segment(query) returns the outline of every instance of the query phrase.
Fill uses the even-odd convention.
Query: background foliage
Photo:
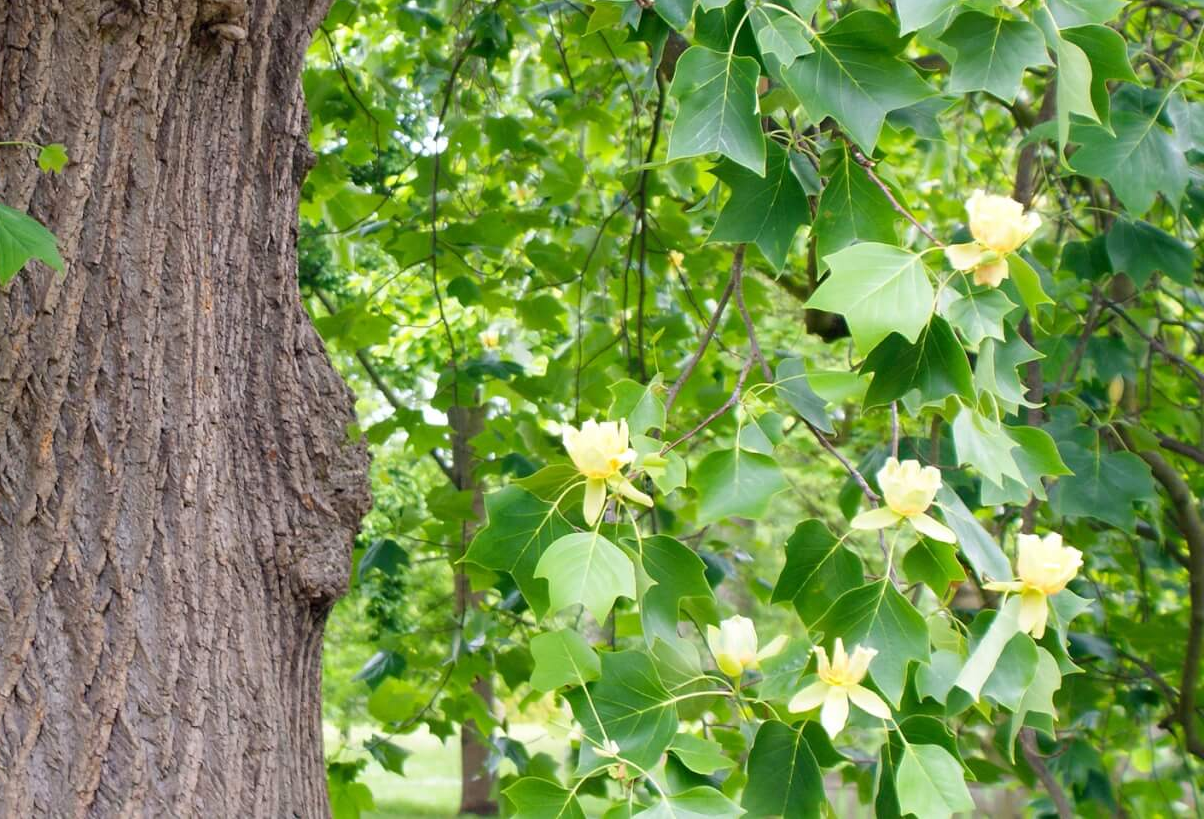
[[[405,778],[415,731],[488,747],[502,811],[523,817],[849,815],[849,798],[876,815],[944,816],[973,808],[1062,816],[1195,816],[1202,740],[1199,672],[1204,633],[1199,241],[1204,204],[1199,7],[1160,0],[1087,0],[834,2],[733,0],[483,3],[338,1],[313,45],[305,77],[317,163],[306,182],[300,222],[303,292],[333,356],[360,396],[361,433],[373,444],[376,504],[357,548],[352,594],[337,607],[326,648],[330,781],[336,816],[358,816],[374,809],[365,760]],[[656,501],[652,510],[611,508],[599,529],[539,560],[562,535],[584,530],[579,489],[554,502],[573,474],[559,435],[589,418],[627,419],[641,458],[631,475]],[[841,637],[878,648],[868,681],[894,708],[889,724],[857,712],[835,741],[785,704],[815,670],[809,649]],[[1018,632],[985,582],[1011,579],[1019,532],[1057,532],[1086,556],[1040,641]],[[946,262],[940,246],[969,240],[964,204],[975,188],[1012,196],[1043,219],[998,288],[977,285]],[[849,533],[849,520],[879,497],[874,475],[891,451],[942,469],[939,513],[959,538],[955,548],[900,530]],[[788,648],[734,686],[715,669],[702,629],[736,612],[752,617],[763,640],[788,634]]]

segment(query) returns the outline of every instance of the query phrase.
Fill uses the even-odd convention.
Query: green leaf
[[[380,736],[374,735],[371,739],[365,743],[365,748],[384,770],[394,773],[400,776],[404,776],[404,762],[410,756],[412,752]]]
[[[650,808],[636,815],[641,819],[736,819],[744,814],[743,810],[719,791],[707,786],[697,786],[681,793],[667,796]]]
[[[930,655],[928,632],[924,618],[886,577],[845,593],[832,605],[815,626],[829,641],[841,636],[849,651],[856,643],[877,649],[878,654],[871,663],[869,674],[882,692],[893,703],[898,707],[903,692],[908,664],[912,662],[927,663]]]
[[[650,645],[656,637],[666,642],[677,640],[680,611],[684,608],[698,625],[718,622],[714,593],[706,578],[706,565],[698,555],[679,541],[666,535],[654,535],[637,542],[630,540],[624,542],[638,547],[644,570],[655,585],[644,591],[640,603],[640,613],[645,639]]]
[[[576,630],[567,629],[539,634],[531,639],[529,645],[535,667],[530,678],[530,684],[536,691],[547,692],[565,686],[579,686],[596,679],[600,676],[601,664],[597,655],[584,638]]]
[[[1022,707],[1024,696],[1035,676],[1039,659],[1037,646],[1030,636],[1024,633],[1016,633],[1006,645],[994,669],[982,690],[982,696],[1013,712]]]
[[[682,32],[688,25],[693,12],[693,0],[661,0],[652,6],[655,13],[677,30]],[[703,0],[702,4],[705,8],[707,0]]]
[[[861,368],[862,373],[873,372],[874,376],[865,396],[864,405],[865,409],[887,405],[917,389],[921,405],[943,403],[950,395],[958,395],[970,403],[975,400],[974,382],[966,353],[947,322],[938,316],[934,316],[913,345],[897,333],[892,333],[867,356]]]
[[[936,594],[939,599],[943,599],[950,585],[955,582],[960,582],[966,579],[966,575],[956,556],[956,550],[952,545],[922,538],[905,554],[903,561],[903,569],[909,580],[924,582]]]
[[[975,804],[966,786],[964,769],[946,750],[936,745],[904,743],[895,777],[895,783],[900,812],[904,814],[912,814],[923,819],[950,819],[955,813],[975,810]]]
[[[586,816],[573,793],[548,780],[535,777],[522,777],[504,791],[506,797],[513,803],[515,810],[514,819],[586,819]]]
[[[68,161],[66,146],[60,143],[52,143],[41,148],[37,160],[40,171],[57,173],[61,172]]]
[[[1043,647],[1037,645],[1037,659],[1036,668],[1031,681],[1026,689],[1009,728],[1007,747],[1009,757],[1013,762],[1016,738],[1028,714],[1032,713],[1056,715],[1056,710],[1053,700],[1053,696],[1061,686],[1062,676],[1057,660]]]
[[[795,636],[789,640],[783,651],[772,657],[763,660],[760,667],[761,679],[757,685],[758,696],[765,700],[788,699],[800,690],[800,684],[811,661],[813,643],[804,637]]]
[[[950,12],[959,5],[958,0],[897,0],[896,5],[900,23],[900,33],[905,34],[920,29],[949,16]]]
[[[1129,61],[1126,42],[1118,32],[1111,28],[1101,25],[1088,25],[1065,29],[1060,32],[1062,39],[1077,46],[1087,57],[1090,63],[1090,100],[1099,122],[1106,128],[1110,125],[1110,100],[1108,86],[1108,80],[1120,80],[1133,83],[1139,82]]]
[[[699,493],[697,524],[703,525],[731,517],[759,518],[764,515],[773,496],[788,487],[780,467],[773,458],[759,453],[749,452],[738,447],[730,450],[720,450],[708,454],[693,471],[691,484]]]
[[[998,486],[987,481],[982,482],[981,501],[986,506],[1008,503],[1025,504],[1030,498],[1030,493],[1041,500],[1046,499],[1043,477],[1067,475],[1070,471],[1063,461],[1051,436],[1042,429],[1023,426],[1004,426],[1005,431],[1017,445],[1012,454],[1024,478],[1023,482],[1005,478],[1004,486]]]
[[[624,596],[634,600],[636,596],[634,567],[626,554],[598,532],[577,532],[563,536],[550,545],[539,559],[533,576],[548,580],[550,605],[548,609],[554,613],[573,605],[582,605],[592,613],[598,623],[604,623],[617,597]]]
[[[1107,181],[1126,208],[1136,217],[1143,216],[1154,204],[1157,194],[1162,193],[1172,206],[1177,208],[1188,183],[1188,168],[1182,151],[1173,139],[1157,122],[1158,110],[1134,111],[1115,111],[1110,119],[1114,135],[1100,125],[1079,125],[1074,128],[1071,139],[1082,145],[1070,160],[1074,170],[1082,174],[1100,177]]]
[[[1004,341],[1004,320],[1009,313],[1016,309],[1016,305],[998,288],[990,288],[977,292],[973,291],[957,295],[942,306],[942,314],[962,335],[969,344],[976,347],[987,337]],[[948,289],[943,292],[955,292]]]
[[[407,552],[394,540],[390,538],[380,538],[371,543],[360,560],[357,569],[358,578],[363,579],[367,572],[374,568],[379,570],[383,574],[389,576],[396,575],[399,569],[409,566],[409,557]]]
[[[1046,53],[1045,41],[1040,29],[1026,21],[989,16],[976,11],[966,11],[958,16],[939,39],[956,49],[957,57],[953,60],[950,78],[950,91],[957,93],[984,90],[1009,103],[1013,102],[1020,89],[1024,72],[1027,68],[1052,64]]]
[[[1037,310],[1041,304],[1052,304],[1053,300],[1044,292],[1039,275],[1032,265],[1018,253],[1013,253],[1008,256],[1009,275],[1019,294],[1035,323],[1039,321]]]
[[[757,85],[760,71],[755,59],[713,51],[699,46],[693,46],[684,52],[678,61],[669,93],[680,101],[678,113],[670,131],[667,154],[667,161],[713,153],[718,153],[760,175],[765,173],[766,146],[758,117]]]
[[[1011,595],[1000,610],[996,612],[986,632],[973,649],[965,665],[959,674],[954,684],[967,692],[974,701],[978,701],[983,686],[994,670],[1006,646],[1019,631],[1019,613],[1021,600],[1019,595]]]
[[[353,681],[365,681],[373,691],[386,679],[392,677],[399,679],[408,666],[404,656],[389,650],[382,650],[376,652],[353,677]]]
[[[1191,248],[1176,238],[1146,222],[1120,218],[1115,221],[1107,233],[1106,246],[1114,271],[1126,273],[1139,288],[1145,286],[1153,272],[1160,271],[1180,284],[1190,286],[1193,279],[1193,254]]]
[[[781,72],[783,81],[802,103],[812,121],[818,122],[830,115],[867,154],[873,152],[887,112],[914,104],[934,93],[910,65],[896,58],[904,43],[898,36],[893,17],[873,11],[859,10],[841,17],[838,22],[813,40],[814,53],[799,58]]]
[[[668,749],[690,770],[708,777],[719,771],[735,767],[736,762],[727,755],[722,745],[717,742],[701,738],[690,734],[678,733],[674,738]]]
[[[1060,29],[1090,24],[1101,24],[1112,20],[1125,4],[1124,0],[1049,0],[1048,6]]]
[[[1129,452],[1103,452],[1097,436],[1093,447],[1087,448],[1074,442],[1061,443],[1058,447],[1067,466],[1074,474],[1060,478],[1051,491],[1050,503],[1057,514],[1073,517],[1093,517],[1130,532],[1134,530],[1135,520],[1133,504],[1154,499],[1154,488],[1149,468],[1141,458]]]
[[[780,362],[775,373],[775,393],[803,418],[822,431],[830,434],[834,432],[830,417],[827,411],[827,402],[812,390],[806,375],[806,369],[804,361],[798,358],[789,358]]]
[[[485,496],[486,525],[477,532],[463,560],[486,568],[511,574],[527,602],[538,617],[542,617],[549,607],[547,582],[536,577],[535,570],[545,550],[555,541],[572,531],[572,527],[552,504],[514,484]]]
[[[821,260],[856,242],[880,242],[892,245],[897,239],[895,224],[898,215],[886,196],[861,166],[856,163],[846,145],[842,144],[824,155],[821,170],[828,178],[819,199],[812,229],[816,237],[816,251]]]
[[[986,479],[1001,486],[1003,475],[1023,482],[1023,476],[1011,452],[1017,445],[1000,424],[967,407],[962,409],[952,424],[954,444],[959,464],[968,464],[973,467]]]
[[[64,269],[64,263],[58,252],[56,237],[40,223],[28,215],[0,203],[0,287],[5,284],[31,259],[38,259],[61,273]]]
[[[649,656],[641,651],[622,651],[602,654],[602,672],[600,678],[565,695],[584,734],[595,747],[601,747],[607,738],[619,744],[621,757],[645,769],[654,768],[676,734],[678,727],[678,716],[671,696],[664,686]],[[605,766],[610,761],[596,757],[589,760],[583,759],[579,774]]]
[[[758,6],[751,11],[750,19],[757,42],[763,56],[773,56],[784,65],[790,65],[796,58],[813,52],[806,29],[795,17],[778,10]]]
[[[1029,362],[1042,358],[1041,354],[1031,348],[1018,333],[1008,330],[1008,340],[1004,343],[991,339],[985,340],[980,347],[974,374],[974,382],[976,387],[995,396],[1008,411],[1013,412],[1020,406],[1033,406],[1026,398],[1026,388],[1021,379],[1018,368]]]
[[[794,172],[787,152],[775,143],[769,142],[767,161],[763,176],[727,160],[712,172],[728,186],[732,192],[708,238],[707,242],[754,243],[774,268],[779,271],[783,268],[799,227],[807,222],[810,212],[806,193]]]
[[[771,603],[791,602],[805,624],[815,623],[839,596],[863,584],[864,572],[861,559],[843,544],[843,540],[836,538],[821,521],[812,519],[800,523],[785,544],[786,561],[772,593]]]
[[[748,760],[748,780],[741,803],[749,819],[774,816],[789,819],[818,819],[826,801],[822,773],[801,732],[780,721],[767,720],[758,729]]]
[[[945,521],[958,537],[958,547],[981,581],[1010,579],[1012,575],[1011,565],[995,540],[979,522],[952,488],[945,484],[938,492],[937,501],[944,512]]]
[[[874,243],[861,243],[825,258],[832,271],[807,302],[807,307],[839,313],[845,316],[855,343],[862,354],[867,354],[883,339],[895,331],[914,344],[927,325],[933,309],[934,290],[920,256],[897,247]]]
[[[1094,122],[1100,122],[1091,93],[1093,77],[1091,62],[1084,50],[1077,45],[1056,35],[1052,41],[1057,53],[1056,100],[1056,114],[1058,145],[1060,150],[1064,149],[1069,136],[1071,114],[1076,114]]]
[[[608,413],[608,418],[613,421],[626,420],[631,436],[642,435],[649,429],[663,430],[666,422],[664,403],[659,393],[663,391],[662,376],[658,373],[645,385],[630,379],[622,379],[608,387],[613,398]]]

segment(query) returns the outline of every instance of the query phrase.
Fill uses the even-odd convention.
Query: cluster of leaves
[[[31,260],[36,259],[61,272],[64,268],[54,235],[43,225],[28,214],[0,203],[0,286],[4,285]],[[65,146],[57,142],[43,146],[30,143],[16,142],[0,142],[0,149],[37,149],[37,168],[46,173],[60,173],[68,161]]]
[[[305,79],[319,161],[304,187],[307,285],[318,328],[362,398],[360,429],[377,449],[377,504],[358,554],[359,596],[372,596],[379,651],[361,672],[367,711],[389,733],[466,731],[493,748],[501,802],[515,816],[815,816],[823,812],[835,771],[883,816],[939,817],[974,808],[970,791],[1030,787],[1036,809],[1066,815],[1172,815],[1192,804],[1202,756],[1199,665],[1204,646],[1204,528],[1200,524],[1201,297],[1194,251],[1204,210],[1204,108],[1193,72],[1204,27],[1201,11],[1153,0],[1027,0],[1017,3],[900,0],[892,10],[810,0],[682,0],[431,5],[339,0],[314,44]],[[628,475],[654,500],[651,509],[613,504],[596,526],[582,518],[582,485],[559,440],[566,426],[601,417],[627,422],[637,458]],[[816,669],[812,648],[841,639],[878,650],[865,681],[891,706],[889,722],[857,712],[834,742],[811,714],[787,707]],[[942,249],[969,240],[963,205],[976,187],[1010,195],[1043,219],[998,287],[953,269]],[[1011,580],[1018,533],[1056,532],[1085,553],[1082,574],[1052,600],[1049,629],[1034,639],[988,583]],[[955,545],[894,528],[882,540],[849,524],[883,495],[873,476],[891,454],[939,467],[944,485],[936,500]],[[704,631],[737,610],[753,616],[762,634],[788,634],[786,650],[735,679],[717,671]],[[571,759],[528,753],[509,728],[524,713],[569,737]],[[334,762],[330,787],[343,816],[369,804],[348,763]],[[401,772],[402,749],[380,735],[367,748],[385,768]]]

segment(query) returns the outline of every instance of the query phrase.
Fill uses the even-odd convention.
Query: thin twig
[[[744,246],[742,245],[736,250],[740,258],[739,263],[733,263],[734,293],[738,310],[744,323],[753,359],[760,364],[762,373],[767,382],[773,382],[773,372],[761,350],[757,341],[755,327],[745,304],[743,296],[743,258]]]
[[[666,416],[669,414],[685,384],[691,376],[715,334],[727,304],[732,294],[736,283],[737,275],[736,271],[742,264],[744,249],[744,245],[739,245],[737,249],[733,263],[733,272],[703,335],[699,346],[686,364],[683,370],[668,392],[665,403]]]
[[[1034,729],[1030,728],[1022,728],[1019,739],[1022,752],[1030,767],[1041,781],[1047,793],[1053,801],[1060,819],[1073,819],[1074,813],[1064,790],[1047,766],[1037,747]]]
[[[731,409],[738,402],[744,384],[755,361],[755,357],[750,355],[746,361],[739,375],[735,388],[722,405],[711,413],[693,429],[675,441],[664,446],[660,454],[666,453],[693,437]]]
[[[884,194],[893,208],[918,229],[922,234],[939,247],[946,246],[904,206],[897,199],[889,187],[874,171],[874,163],[862,152],[858,146],[846,138],[846,142],[854,159],[872,181]]]

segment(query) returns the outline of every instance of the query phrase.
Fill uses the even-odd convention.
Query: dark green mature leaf
[[[897,35],[896,23],[890,16],[873,11],[859,10],[843,16],[836,24],[813,40],[814,53],[801,57],[782,71],[782,79],[801,102],[814,122],[832,116],[865,152],[873,152],[886,114],[890,111],[911,105],[933,94],[933,89],[906,63],[896,57],[905,43]]]
[[[409,565],[409,555],[393,538],[380,538],[371,543],[360,560],[357,569],[358,576],[361,580],[368,571],[375,568],[387,576],[395,575],[399,569]]]
[[[905,555],[903,561],[903,569],[909,580],[920,581],[926,584],[938,597],[943,599],[950,585],[967,579],[965,573],[957,559],[955,546],[922,538]]]
[[[1083,125],[1072,128],[1071,140],[1081,143],[1081,148],[1071,157],[1071,164],[1077,172],[1105,179],[1134,216],[1143,216],[1153,205],[1158,194],[1164,195],[1172,206],[1177,207],[1188,184],[1188,169],[1182,150],[1156,120],[1158,111],[1119,110],[1114,112],[1111,121],[1114,135],[1099,125]]]
[[[540,634],[530,640],[530,649],[534,662],[534,669],[530,678],[530,684],[536,691],[547,692],[565,686],[578,686],[597,679],[600,674],[601,666],[598,656],[582,636],[574,629],[566,629]]]
[[[991,16],[975,11],[966,11],[958,16],[939,38],[957,50],[957,58],[951,62],[950,90],[957,93],[984,90],[1007,102],[1013,102],[1020,88],[1023,75],[1027,68],[1051,64],[1040,28],[1026,21]]]
[[[979,522],[952,488],[946,485],[938,491],[937,500],[945,515],[945,521],[957,536],[959,548],[981,581],[1010,579],[1012,575],[1011,565],[996,541]]]
[[[594,746],[601,747],[607,738],[617,743],[622,757],[645,769],[653,768],[678,731],[678,718],[673,699],[664,686],[648,655],[640,651],[623,651],[602,654],[602,672],[599,679],[571,692],[566,696],[585,735]],[[605,759],[582,760],[587,772],[608,763]]]
[[[383,769],[404,777],[404,762],[410,756],[412,752],[380,736],[374,735],[371,739],[365,743],[365,748]]]
[[[830,417],[827,411],[827,402],[812,390],[807,380],[805,364],[802,359],[790,358],[779,363],[775,375],[775,393],[802,417],[818,429],[830,434],[834,432]]]
[[[974,382],[978,389],[991,393],[1011,412],[1020,406],[1031,406],[1026,397],[1027,389],[1021,380],[1018,368],[1027,363],[1044,357],[1028,345],[1018,333],[1008,330],[1005,343],[989,338],[982,343],[975,363]]]
[[[720,743],[685,733],[678,733],[668,748],[683,764],[693,772],[708,776],[720,771],[735,767],[736,762],[725,754],[725,749]]]
[[[861,560],[819,520],[810,519],[799,524],[785,544],[786,561],[772,593],[771,603],[790,601],[805,624],[814,624],[840,595],[862,584],[865,576]]]
[[[650,644],[657,638],[669,643],[677,639],[677,626],[682,608],[686,609],[698,624],[718,623],[714,592],[705,577],[706,565],[698,555],[679,541],[666,535],[655,535],[638,541],[630,540],[624,542],[641,553],[643,569],[655,584],[642,593],[640,611],[645,640]]]
[[[1108,91],[1108,80],[1119,80],[1135,83],[1139,81],[1130,64],[1125,39],[1114,29],[1101,25],[1085,25],[1080,27],[1063,29],[1060,33],[1062,38],[1080,48],[1089,60],[1091,69],[1090,86],[1090,100],[1099,122],[1107,128],[1110,122],[1110,99]]]
[[[677,30],[682,31],[688,26],[693,12],[694,0],[661,0],[652,6],[655,13]],[[706,5],[705,0],[702,5]]]
[[[925,819],[950,819],[955,813],[975,810],[975,804],[965,784],[965,773],[958,761],[943,748],[936,745],[903,743],[895,778],[895,784],[900,812]]]
[[[612,542],[596,531],[571,533],[561,537],[551,544],[540,558],[534,572],[534,577],[548,580],[550,611],[557,612],[572,605],[582,605],[592,613],[598,623],[604,623],[618,596],[636,599],[636,590],[634,568],[630,558]]]
[[[525,599],[537,616],[542,616],[547,610],[549,602],[547,582],[535,576],[535,570],[545,550],[557,539],[572,532],[572,527],[552,504],[513,484],[485,496],[487,523],[474,537],[464,560],[486,568],[511,573]]]
[[[1050,501],[1055,513],[1072,517],[1093,517],[1128,531],[1133,531],[1135,520],[1133,503],[1154,499],[1154,488],[1149,468],[1138,456],[1128,452],[1106,452],[1095,435],[1095,444],[1089,448],[1072,441],[1059,441],[1059,449],[1066,464],[1074,474],[1060,478],[1050,492]]]
[[[849,651],[856,643],[877,649],[879,653],[870,664],[870,676],[887,698],[897,706],[902,698],[908,666],[911,662],[927,663],[930,655],[928,632],[924,618],[886,577],[847,592],[837,599],[814,627],[829,641],[841,636]]]
[[[946,23],[950,14],[959,4],[958,0],[897,0],[896,6],[900,22],[900,33],[905,34],[923,28],[944,18]]]
[[[856,163],[847,146],[843,144],[825,154],[821,170],[829,178],[819,198],[812,230],[816,237],[816,251],[820,260],[856,242],[877,242],[892,244],[897,240],[895,224],[898,215],[884,193],[870,178],[864,168]]]
[[[514,819],[587,819],[575,795],[571,792],[548,780],[535,777],[525,777],[520,779],[504,791],[505,795],[513,804],[515,808]]]
[[[788,642],[784,650],[776,655],[762,661],[760,669],[761,679],[757,685],[757,692],[762,699],[769,700],[778,699],[787,700],[800,690],[800,683],[811,661],[813,644],[804,636],[795,635]]]
[[[942,403],[951,395],[957,395],[972,403],[975,398],[974,383],[967,355],[947,322],[939,316],[934,316],[913,345],[897,333],[890,335],[869,354],[862,366],[862,373],[875,373],[863,401],[866,408],[887,405],[914,390],[918,390],[921,404]]]
[[[825,258],[832,271],[808,301],[807,306],[844,315],[858,349],[866,355],[891,333],[897,333],[914,343],[928,324],[933,308],[934,290],[920,255],[893,246],[862,242]]]
[[[765,514],[771,497],[787,487],[780,467],[772,457],[738,448],[709,453],[693,471],[691,485],[699,492],[698,524],[703,525],[731,517],[757,518]]]
[[[375,653],[354,676],[353,680],[366,682],[371,689],[375,690],[386,678],[393,677],[399,678],[408,666],[404,656],[389,650],[383,650]]]
[[[772,816],[787,819],[809,819],[820,816],[826,799],[821,771],[801,731],[777,720],[767,720],[758,729],[748,760],[748,780],[741,803],[749,819]]]
[[[1107,234],[1106,244],[1113,271],[1126,273],[1138,287],[1144,287],[1153,272],[1160,271],[1181,284],[1191,285],[1193,277],[1193,254],[1191,248],[1176,238],[1146,222],[1122,218],[1115,221]]]
[[[54,235],[40,223],[25,213],[0,204],[0,286],[5,284],[31,259],[38,259],[57,271],[63,271],[64,264],[57,248],[57,241]]]
[[[991,288],[977,292],[971,291],[964,294],[959,294],[944,304],[942,314],[962,335],[969,344],[977,346],[986,338],[993,338],[1001,341],[1005,340],[1004,327],[1004,318],[1017,307],[999,288]]]
[[[668,160],[718,153],[760,175],[765,173],[766,146],[758,118],[757,86],[759,67],[755,59],[723,53],[693,45],[678,60],[670,92],[679,102],[679,110],[670,132],[667,156]]]
[[[753,242],[774,268],[780,271],[784,265],[799,227],[809,220],[810,210],[805,190],[795,174],[787,151],[770,141],[763,177],[733,162],[725,162],[712,172],[731,189],[731,196],[721,212],[707,242]]]

